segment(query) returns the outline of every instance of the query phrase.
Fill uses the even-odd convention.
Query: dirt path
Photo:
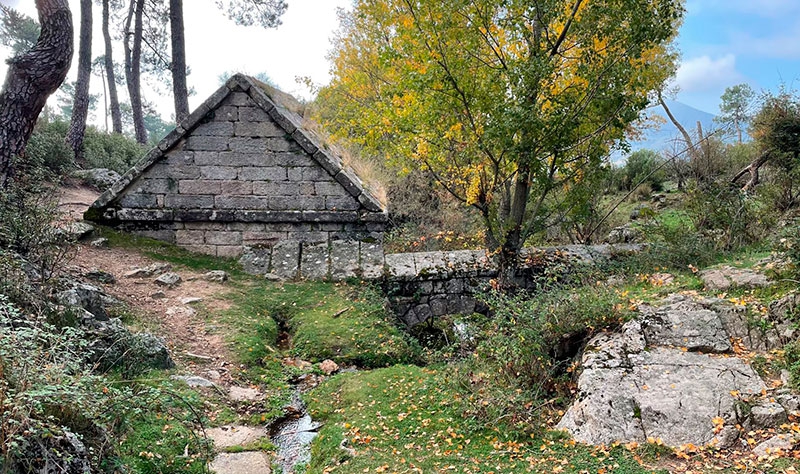
[[[134,316],[134,320],[148,331],[165,339],[179,370],[189,372],[209,379],[227,388],[233,384],[229,374],[234,358],[226,345],[225,336],[213,323],[214,315],[229,308],[230,304],[222,297],[232,290],[227,284],[206,281],[201,273],[181,268],[172,269],[181,276],[182,282],[173,288],[164,287],[154,283],[157,276],[145,278],[133,278],[124,276],[135,269],[148,267],[159,262],[140,253],[134,249],[120,248],[96,247],[87,243],[78,244],[75,255],[67,270],[71,275],[101,288],[108,294],[122,301]],[[61,189],[59,206],[65,221],[78,220],[100,193],[85,187],[67,187]],[[112,284],[88,280],[84,275],[96,269],[113,275],[116,281]],[[200,301],[190,302],[192,298]]]

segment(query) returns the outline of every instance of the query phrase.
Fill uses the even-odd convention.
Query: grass
[[[159,378],[164,373],[156,371],[148,374],[139,381],[127,382],[135,385],[142,405],[130,409],[122,415],[126,420],[127,428],[126,433],[119,446],[121,464],[130,468],[135,472],[144,474],[179,473],[206,473],[206,466],[211,454],[211,444],[196,433],[207,421],[202,413],[203,400],[197,392],[181,384]]]
[[[240,276],[244,274],[236,260],[194,253],[170,243],[114,230],[104,226],[98,226],[97,231],[100,237],[108,238],[110,246],[136,250],[153,259],[164,261],[193,270],[203,271],[222,270],[232,275]]]
[[[293,345],[290,354],[315,363],[330,358],[339,364],[370,368],[412,361],[417,357],[416,348],[404,333],[390,321],[390,316],[383,306],[382,298],[375,289],[342,283],[320,282],[281,283],[251,283],[230,297],[235,306],[226,317],[239,328],[232,342],[246,365],[278,353],[276,342],[280,325],[292,333]]]
[[[618,473],[649,472],[638,464],[632,453],[620,448],[611,449],[586,447],[567,440],[561,433],[550,432],[521,439],[514,433],[496,430],[470,430],[461,415],[461,400],[458,393],[450,389],[447,369],[429,369],[405,365],[364,372],[343,374],[327,381],[306,397],[312,416],[324,425],[312,446],[312,462],[308,468],[308,473],[413,472],[505,473],[526,472],[595,472],[606,467]],[[353,455],[340,447],[344,439],[348,439],[348,447],[356,451]]]

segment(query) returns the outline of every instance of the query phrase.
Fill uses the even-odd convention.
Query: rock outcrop
[[[786,410],[779,403],[766,403],[744,406],[744,400],[758,400],[767,387],[757,373],[743,360],[731,356],[731,337],[744,330],[742,320],[746,316],[731,304],[717,299],[694,298],[686,295],[671,295],[659,306],[642,306],[640,317],[624,325],[620,332],[600,334],[589,342],[582,361],[583,371],[578,380],[578,397],[557,426],[569,431],[577,441],[593,444],[609,444],[615,442],[643,442],[656,439],[669,446],[696,445],[730,446],[739,436],[737,425],[748,429],[775,427],[786,421]],[[764,345],[766,338],[753,337],[745,341]]]

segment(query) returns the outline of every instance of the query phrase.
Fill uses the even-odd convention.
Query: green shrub
[[[67,430],[81,437],[88,448],[94,448],[94,456],[102,456],[105,449],[104,432],[113,431],[116,422],[114,406],[127,396],[126,390],[109,387],[105,378],[92,374],[83,363],[83,351],[88,347],[80,331],[72,328],[56,329],[42,320],[21,314],[4,295],[0,295],[0,419],[0,441],[3,463],[21,468],[25,471],[37,461],[29,457],[37,442],[55,436],[60,436]]]
[[[483,323],[474,355],[464,360],[459,368],[458,384],[465,393],[468,416],[490,425],[500,419],[520,428],[530,425],[551,398],[559,395],[569,377],[575,357],[592,334],[604,328],[618,326],[630,316],[628,306],[616,291],[603,287],[584,286],[577,288],[563,288],[533,296],[525,293],[509,296],[494,292],[482,296],[494,315]]]
[[[122,381],[94,372],[85,355],[90,351],[90,336],[79,329],[68,327],[59,329],[47,323],[43,317],[24,314],[0,293],[0,425],[0,468],[7,468],[12,472],[36,472],[35,467],[40,461],[40,446],[47,446],[48,440],[71,433],[77,436],[87,448],[93,472],[102,469],[119,471],[122,465],[133,467],[135,472],[167,473],[172,472],[204,472],[210,454],[208,444],[194,434],[204,421],[198,416],[199,399],[193,392],[182,394],[168,384],[154,384],[157,373],[148,374],[150,382]]]
[[[635,186],[641,182],[649,191],[662,191],[664,182],[666,179],[666,174],[663,168],[663,159],[659,154],[654,151],[645,149],[631,153],[627,160],[622,172],[622,183],[626,190],[630,191]]]
[[[66,143],[65,139],[69,126],[68,122],[58,119],[51,122],[40,121],[35,128],[27,145],[26,152],[26,157],[31,167],[47,170],[53,176],[64,176],[76,167],[72,150]],[[95,126],[88,126],[85,133],[84,144],[84,162],[79,164],[86,168],[108,168],[123,174],[144,155],[147,149],[134,140],[124,135],[99,131]]]
[[[145,148],[132,139],[120,134],[110,134],[102,132],[93,127],[87,127],[84,148],[85,168],[108,168],[122,174],[134,165],[146,152]]]
[[[6,188],[0,190],[0,292],[13,297],[13,301],[22,307],[36,301],[34,295],[23,296],[33,290],[32,283],[40,285],[51,277],[58,267],[65,263],[71,254],[72,247],[65,236],[54,227],[53,223],[58,215],[57,200],[49,185],[45,183],[41,171],[22,168],[17,168],[15,177]]]
[[[688,213],[681,211],[665,212],[642,225],[642,229],[647,239],[648,247],[642,252],[629,259],[630,263],[648,271],[657,266],[678,269],[686,269],[688,265],[704,266],[714,260],[718,254],[714,242],[696,230],[691,217]]]
[[[75,166],[73,153],[70,147],[66,144],[65,139],[69,124],[63,121],[58,120],[51,122],[38,123],[27,144],[25,154],[27,159],[32,167],[48,170],[54,176],[62,176],[68,174]]]
[[[714,182],[693,190],[689,193],[686,203],[686,211],[693,221],[695,229],[711,240],[717,249],[727,251],[734,250],[756,242],[762,239],[774,225],[775,220],[769,208],[757,198],[725,183]]]

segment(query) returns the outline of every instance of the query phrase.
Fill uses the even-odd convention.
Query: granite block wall
[[[380,204],[365,191],[359,179],[343,166],[336,156],[320,148],[313,138],[296,126],[302,120],[264,98],[263,91],[245,90],[240,82],[233,81],[216,93],[219,103],[200,107],[190,128],[180,126],[110,191],[112,197],[100,207],[102,214],[92,219],[135,233],[171,242],[193,251],[221,257],[239,257],[248,251],[270,252],[277,246],[298,248],[298,259],[305,258],[308,263],[330,261],[311,258],[318,249],[337,247],[349,241],[359,254],[360,246],[381,247],[387,217]],[[319,264],[327,269],[306,270],[307,275],[329,275],[331,263]],[[373,274],[372,270],[366,269],[360,273]]]

